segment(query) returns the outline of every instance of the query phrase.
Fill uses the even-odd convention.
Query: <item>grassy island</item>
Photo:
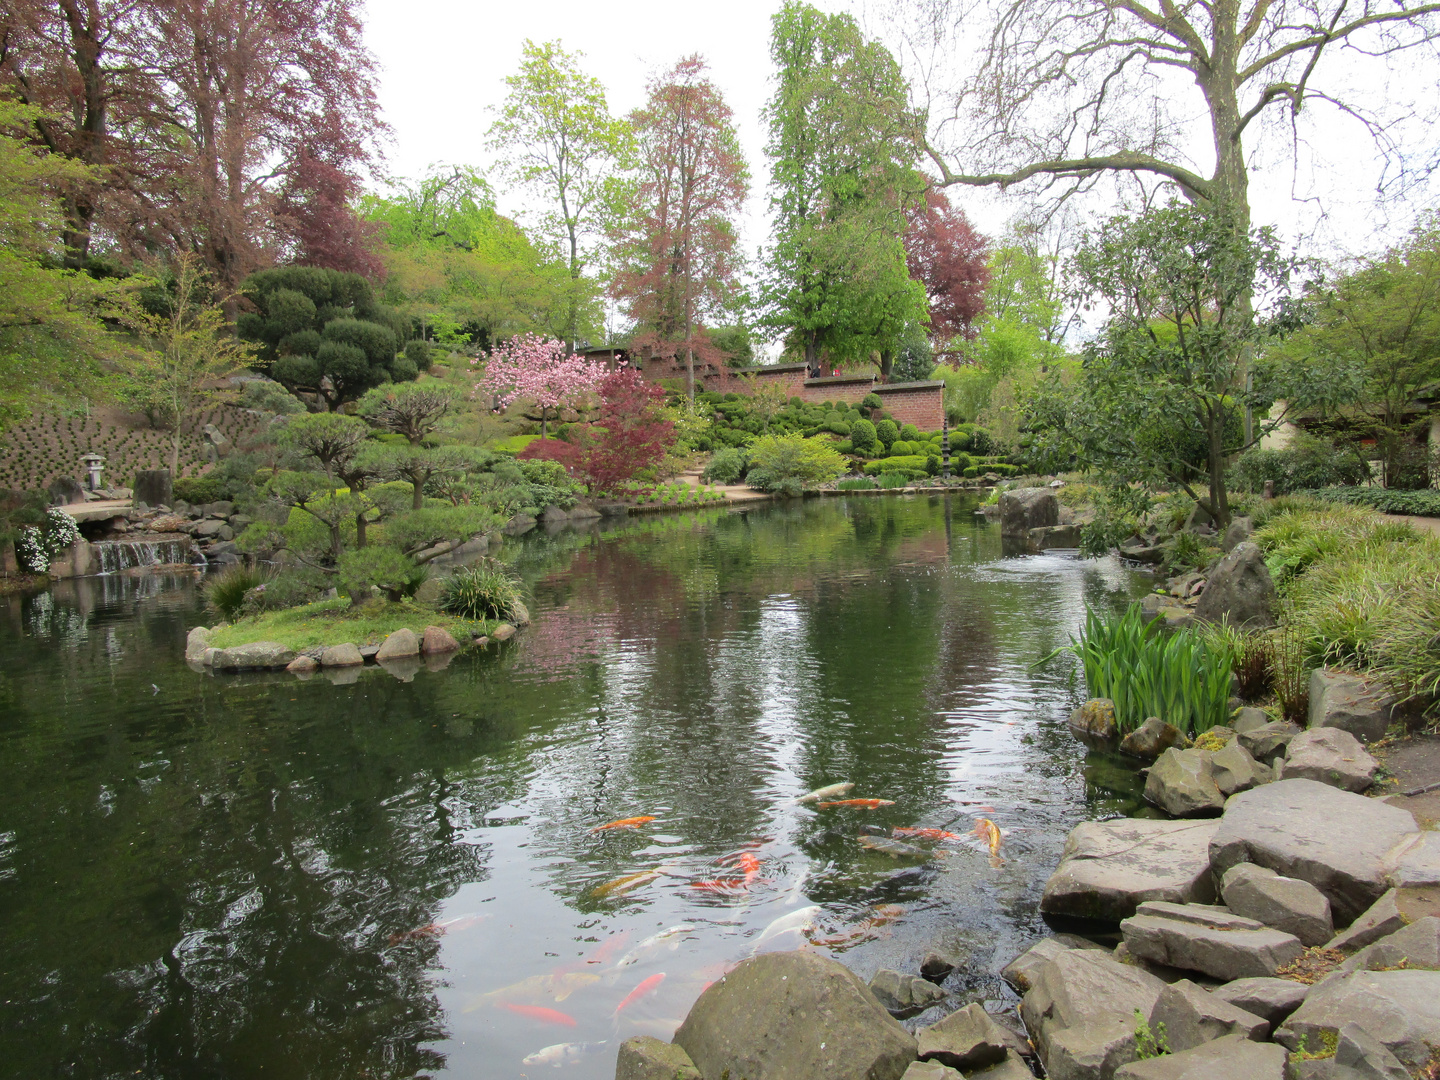
[[[446,630],[464,647],[476,636],[489,633],[501,624],[499,620],[473,620],[456,617],[410,600],[396,602],[377,600],[356,607],[347,598],[335,598],[245,617],[216,631],[209,641],[214,648],[226,648],[262,641],[278,642],[296,651],[351,642],[358,646],[381,643],[387,635],[405,627],[420,635],[427,626],[438,626]]]

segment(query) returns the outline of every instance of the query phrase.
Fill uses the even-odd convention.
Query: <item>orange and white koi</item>
[[[874,809],[884,806],[896,805],[893,800],[889,800],[869,798],[858,798],[845,800],[821,802],[817,805],[819,809],[844,808],[853,808]]]
[[[678,948],[680,936],[693,931],[697,928],[692,924],[682,923],[664,929],[640,942],[635,948],[623,956],[615,965],[617,970],[638,962],[649,952],[668,942],[672,951]]]
[[[746,883],[743,878],[733,878],[731,879],[719,879],[707,881],[694,882],[690,884],[690,888],[717,894],[729,894],[744,891]]]
[[[662,972],[649,976],[625,997],[616,1008],[613,1015],[617,1016],[630,1005],[655,991],[666,978],[666,974]]]
[[[594,833],[608,830],[637,828],[658,819],[654,816],[636,816],[611,822],[592,828],[589,832]]]
[[[511,1012],[528,1018],[569,1027],[574,1027],[578,1024],[574,1018],[560,1011],[546,1007],[505,1002],[498,1002],[497,1007],[505,1009]]]
[[[998,827],[990,820],[986,818],[979,818],[974,828],[974,833],[986,843],[989,849],[992,860],[999,858],[999,853],[1002,843],[1002,836]]]
[[[591,898],[596,899],[603,899],[622,895],[652,882],[662,876],[659,871],[647,870],[622,876],[595,887],[591,892]]]
[[[894,838],[913,838],[938,842],[961,839],[960,835],[936,828],[912,827],[895,827],[892,832]]]

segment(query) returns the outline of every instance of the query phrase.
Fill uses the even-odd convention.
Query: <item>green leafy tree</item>
[[[434,381],[421,383],[403,383],[373,388],[360,400],[358,413],[383,430],[405,436],[412,446],[417,446],[439,426],[458,398],[458,392],[447,384]]]
[[[926,290],[910,277],[903,240],[908,210],[926,186],[916,167],[912,139],[916,121],[906,106],[906,87],[896,61],[881,44],[866,39],[851,15],[829,15],[792,0],[772,20],[771,56],[778,70],[777,88],[765,111],[770,134],[766,149],[772,161],[771,207],[775,222],[761,290],[767,325],[788,333],[788,345],[813,368],[825,357],[833,363],[865,362],[876,356],[887,371],[906,326],[927,320]]]
[[[615,200],[618,188],[614,170],[629,154],[631,137],[627,124],[610,116],[601,82],[579,70],[582,54],[565,52],[558,41],[537,44],[527,39],[523,45],[520,70],[506,79],[509,92],[489,130],[489,145],[504,155],[502,163],[508,176],[549,202],[550,208],[542,217],[543,229],[564,252],[571,280],[579,283],[588,260],[583,248],[588,236],[597,229],[606,206]],[[580,306],[573,298],[565,334],[573,348],[581,331]]]
[[[413,489],[412,509],[417,511],[423,508],[425,486],[435,480],[462,475],[473,464],[473,455],[463,447],[446,447],[426,449],[414,445],[406,446],[381,445],[368,448],[360,460],[370,472],[385,479],[410,483]]]
[[[773,491],[792,496],[799,495],[805,486],[834,480],[846,471],[845,458],[835,450],[832,441],[822,436],[804,437],[798,434],[761,436],[750,447],[750,466],[746,483],[759,490]]]

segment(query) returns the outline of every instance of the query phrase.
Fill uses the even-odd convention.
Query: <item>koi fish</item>
[[[694,931],[696,927],[692,924],[682,923],[662,930],[644,940],[617,962],[616,969],[621,969],[637,962],[648,952],[669,941],[671,950],[679,947],[678,938],[683,934]]]
[[[993,859],[999,859],[999,852],[1002,842],[1002,837],[999,829],[993,822],[986,818],[979,818],[974,828],[974,833],[986,843]]]
[[[849,782],[841,782],[816,789],[802,796],[795,800],[797,805],[801,805],[814,802],[834,796],[846,794],[856,785]]]
[[[744,884],[749,887],[758,877],[761,863],[758,857],[748,852],[741,855],[737,865],[744,875]]]
[[[894,858],[907,857],[929,857],[932,853],[924,849],[897,840],[866,835],[857,837],[858,842],[864,848],[886,854]]]
[[[560,1011],[540,1006],[518,1004],[511,1002],[499,1002],[496,1007],[503,1008],[511,1012],[528,1018],[569,1027],[574,1027],[578,1024],[574,1018]]]
[[[465,930],[491,918],[491,914],[469,914],[442,921],[438,925],[445,932],[457,932]]]
[[[894,801],[870,798],[861,798],[838,801],[819,802],[818,809],[825,809],[847,807],[870,809],[874,809],[884,806],[890,806],[895,805]]]
[[[607,1045],[607,1041],[593,1042],[577,1042],[558,1044],[546,1047],[529,1055],[522,1059],[522,1064],[528,1066],[549,1066],[557,1068],[567,1065],[578,1063],[584,1056],[601,1051]]]
[[[437,938],[445,933],[445,928],[439,924],[433,923],[415,929],[391,934],[388,940],[388,945],[392,947],[404,941],[420,938]]]
[[[591,892],[591,898],[596,899],[603,899],[623,895],[628,892],[638,889],[662,876],[659,871],[648,870],[622,876],[595,887]]]
[[[745,880],[737,877],[732,879],[718,879],[691,883],[690,888],[718,894],[726,894],[744,890]]]
[[[801,933],[813,930],[821,908],[817,905],[811,905],[778,918],[768,925],[756,941],[751,951],[752,956],[758,951],[759,947],[769,941],[789,933]]]
[[[481,995],[465,1008],[466,1012],[471,1011],[483,1004],[510,1007],[499,999],[546,1000],[562,1002],[577,991],[600,981],[600,975],[580,972],[561,972],[561,973],[531,976],[515,984]]]
[[[938,842],[962,839],[959,835],[936,828],[910,827],[896,827],[891,834],[896,838],[914,838]]]
[[[599,945],[583,962],[588,965],[604,963],[609,960],[611,956],[627,943],[631,935],[631,931],[626,930],[613,935]]]
[[[637,816],[615,821],[592,828],[589,832],[594,833],[610,830],[629,828],[638,828],[643,825],[656,820],[656,816]]]
[[[621,1001],[612,1015],[617,1016],[628,1006],[654,992],[666,978],[666,974],[662,972],[649,976],[644,980]]]

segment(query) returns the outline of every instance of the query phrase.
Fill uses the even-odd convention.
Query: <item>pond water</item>
[[[1140,792],[1133,768],[1075,742],[1063,721],[1080,696],[1069,661],[1033,668],[1081,622],[1085,605],[1117,606],[1147,586],[1117,564],[1061,554],[1003,558],[997,527],[975,519],[973,497],[847,498],[643,519],[593,532],[530,537],[506,550],[533,590],[535,625],[511,642],[402,682],[374,668],[348,684],[278,675],[208,677],[182,662],[185,629],[207,620],[192,580],[158,577],[93,578],[0,602],[0,1071],[15,1077],[536,1077],[610,1078],[619,1041],[638,1033],[666,1038],[704,986],[748,954],[811,943],[868,977],[880,966],[913,971],[926,950],[941,945],[968,959],[947,985],[963,999],[1014,1001],[994,972],[1044,929],[1036,910],[1041,889],[1074,822],[1132,810]],[[958,839],[911,840],[934,855],[895,858],[860,845],[863,826],[941,828]],[[839,781],[855,785],[844,797],[890,800],[876,809],[796,805],[797,795]],[[1003,830],[998,858],[970,831],[983,816]],[[655,819],[630,829],[596,827],[639,816]]]

